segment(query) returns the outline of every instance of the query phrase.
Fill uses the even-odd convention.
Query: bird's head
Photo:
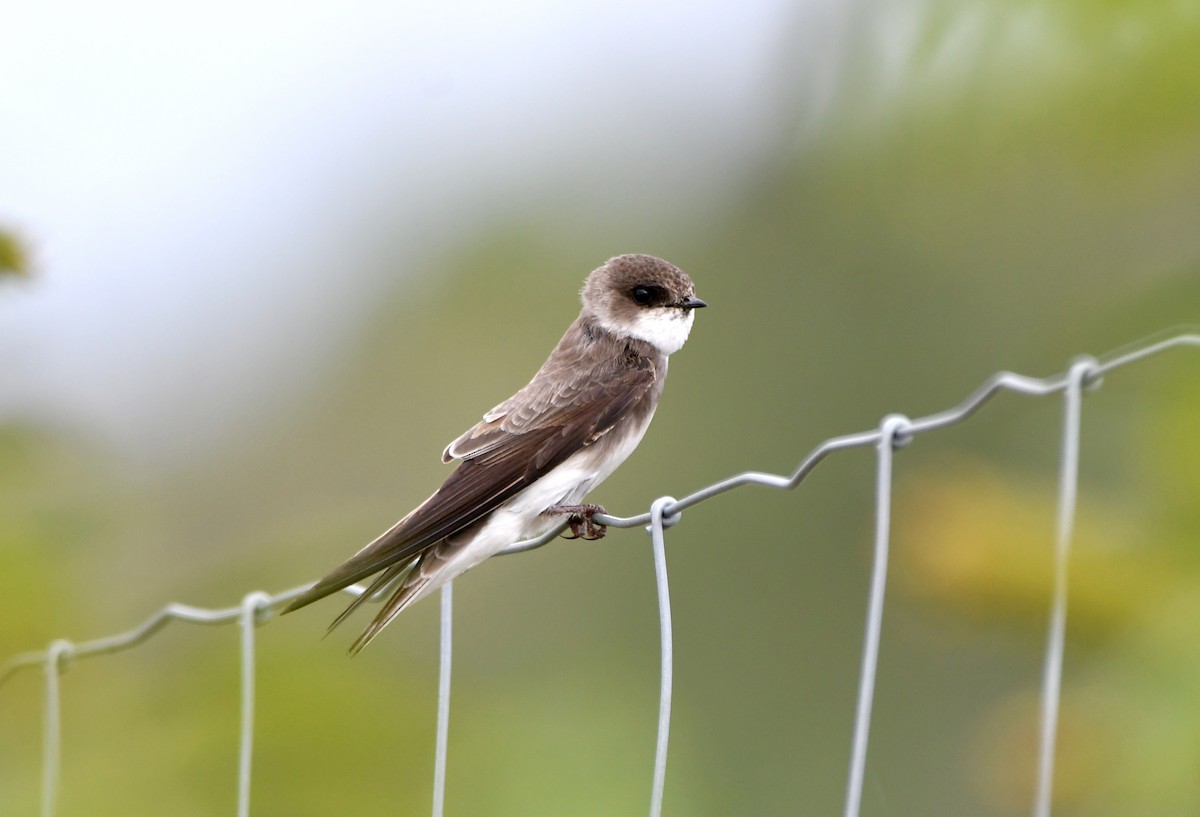
[[[638,339],[651,344],[664,354],[669,355],[679,350],[687,340],[694,318],[694,310],[708,305],[695,296],[695,287],[690,277],[674,265],[653,256],[637,254],[615,256],[590,274],[585,283],[581,295],[585,313],[589,313],[601,326],[618,337]]]

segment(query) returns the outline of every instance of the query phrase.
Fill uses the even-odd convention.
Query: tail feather
[[[326,636],[330,633],[363,604],[377,597],[380,592],[386,589],[388,585],[411,569],[414,563],[410,562],[394,565],[386,569],[331,622],[326,631]]]
[[[430,579],[420,575],[418,571],[412,571],[371,622],[352,644],[348,651],[349,655],[354,656],[359,652],[382,631],[387,624],[408,606],[419,598],[430,583]]]
[[[336,593],[357,582],[365,580],[382,570],[388,571],[397,566],[410,564],[429,544],[423,541],[411,542],[406,526],[411,514],[385,531],[349,559],[322,578],[283,609],[282,614],[290,613],[325,597]]]

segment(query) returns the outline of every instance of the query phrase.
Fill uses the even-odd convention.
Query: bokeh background
[[[169,601],[226,607],[251,589],[279,590],[316,578],[424,498],[445,475],[441,447],[528,379],[574,315],[582,277],[613,253],[654,252],[689,270],[706,300],[647,440],[593,499],[624,515],[747,468],[787,472],[824,437],[873,427],[886,412],[923,414],[953,405],[996,369],[1050,375],[1080,352],[1101,353],[1196,316],[1200,297],[1200,2],[916,0],[694,2],[208,3],[202,10],[131,0],[98,3],[9,3],[0,40],[0,660],[60,637],[82,640],[126,629]],[[920,439],[898,456],[893,563],[863,814],[1024,815],[1031,805],[1038,681],[1049,597],[1060,400],[1003,396],[966,425]],[[676,685],[665,812],[678,815],[839,814],[848,759],[872,528],[872,453],[862,450],[832,457],[795,493],[746,488],[690,510],[668,538],[676,627]],[[1187,349],[1114,373],[1084,404],[1083,457],[1055,809],[1058,816],[1200,813],[1200,359]],[[643,814],[649,793],[658,687],[657,622],[648,539],[639,531],[615,531],[601,543],[564,543],[487,564],[459,581],[447,813],[465,816]],[[252,807],[255,815],[422,814],[429,810],[436,678],[436,601],[412,608],[358,659],[344,657],[355,624],[322,641],[335,600],[261,628]],[[62,678],[64,747],[59,815],[225,814],[235,806],[238,705],[237,629],[172,626],[137,651],[73,664]],[[0,686],[0,815],[38,811],[42,678],[32,670]]]

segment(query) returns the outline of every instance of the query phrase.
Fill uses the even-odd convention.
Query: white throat
[[[603,317],[599,317],[598,322],[608,331],[619,337],[631,337],[649,343],[665,355],[670,355],[680,350],[688,338],[694,319],[694,310],[665,307],[639,311],[631,324],[624,323],[616,324]]]

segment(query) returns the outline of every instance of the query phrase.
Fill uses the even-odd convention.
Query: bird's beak
[[[708,306],[707,302],[693,296],[689,296],[678,304],[679,307],[686,309],[693,309],[702,308]]]

